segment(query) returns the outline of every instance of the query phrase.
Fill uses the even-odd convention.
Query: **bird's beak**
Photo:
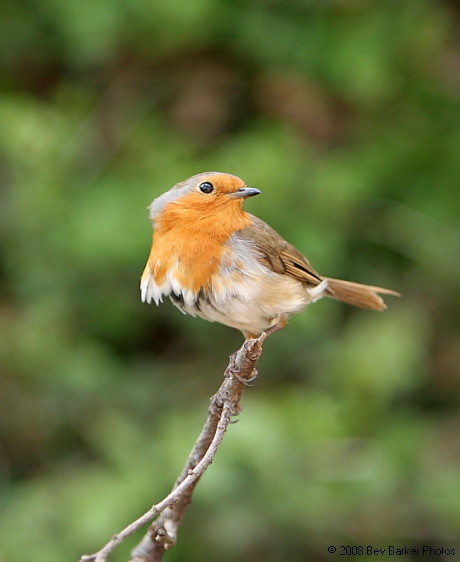
[[[245,198],[243,199],[250,197],[260,194],[261,192],[260,190],[255,188],[249,187],[241,187],[235,192],[228,194],[229,197],[234,198]]]

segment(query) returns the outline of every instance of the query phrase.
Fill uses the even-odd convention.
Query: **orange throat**
[[[225,243],[233,233],[248,226],[251,221],[250,215],[242,210],[241,201],[229,201],[224,204],[211,206],[208,204],[204,205],[201,199],[196,200],[193,193],[178,202],[168,203],[155,225],[151,250],[144,274],[149,272],[158,288],[167,284],[168,275],[173,275],[175,283],[185,291],[196,294],[202,289],[209,289],[213,275],[218,271],[225,249]]]

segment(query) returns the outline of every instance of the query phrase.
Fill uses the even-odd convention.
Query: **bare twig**
[[[80,562],[106,562],[108,556],[116,546],[147,523],[159,515],[139,544],[133,549],[130,562],[159,562],[165,552],[176,544],[178,530],[198,480],[212,461],[223,438],[232,416],[240,411],[240,401],[244,388],[256,375],[255,367],[262,352],[262,345],[266,336],[264,332],[259,338],[246,340],[238,352],[232,355],[225,373],[225,379],[218,391],[212,398],[208,417],[180,475],[174,485],[172,492],[143,515],[115,536],[100,550],[94,554],[82,556]]]

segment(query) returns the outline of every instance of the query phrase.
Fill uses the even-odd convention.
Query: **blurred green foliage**
[[[323,300],[292,318],[288,327],[267,340],[256,387],[245,392],[240,423],[231,427],[215,461],[199,486],[180,533],[179,544],[165,557],[171,561],[258,561],[329,560],[328,545],[459,546],[460,522],[460,184],[460,11],[458,2],[369,0],[169,0],[101,0],[97,2],[61,0],[4,1],[0,21],[0,562],[64,562],[96,549],[169,490],[202,426],[209,398],[220,383],[228,355],[242,343],[239,332],[182,315],[168,303],[158,308],[140,304],[138,282],[149,251],[151,229],[145,208],[153,198],[187,176],[206,170],[227,171],[262,189],[263,194],[245,207],[267,221],[306,254],[322,274],[390,287],[403,293],[403,300],[388,298],[389,309],[382,315]],[[139,535],[114,553],[113,561],[124,560]]]

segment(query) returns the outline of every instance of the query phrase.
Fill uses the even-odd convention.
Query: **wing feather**
[[[249,240],[255,245],[259,253],[259,260],[267,267],[278,273],[287,274],[311,286],[316,286],[321,283],[322,278],[315,270],[304,256],[292,245],[286,241],[272,228],[267,223],[256,217],[251,215],[251,224],[243,230],[239,231],[239,236],[244,239]]]
[[[376,310],[382,310],[387,307],[378,293],[400,296],[397,292],[379,287],[372,286],[320,276],[305,257],[293,246],[283,239],[278,233],[262,220],[250,214],[251,218],[251,225],[243,230],[239,231],[239,235],[244,239],[249,240],[254,244],[259,254],[259,259],[265,266],[278,273],[289,275],[312,288],[317,286],[326,278],[328,282],[328,288],[325,294],[330,297],[358,307]]]

